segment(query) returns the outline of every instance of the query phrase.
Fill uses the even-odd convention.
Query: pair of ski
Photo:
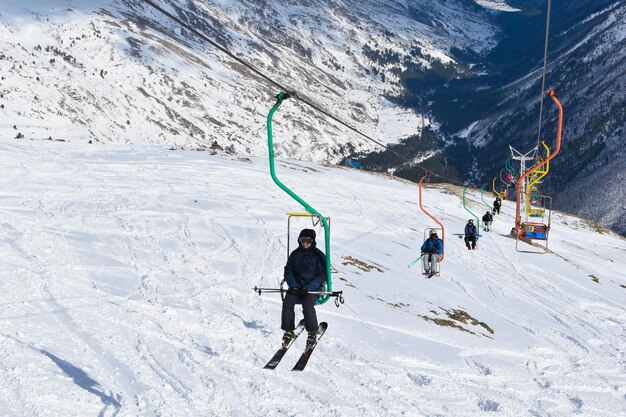
[[[303,332],[305,327],[304,320],[301,320],[294,330],[294,336],[288,345],[284,346],[277,351],[269,362],[265,365],[264,369],[275,369],[279,364],[286,353],[293,344],[299,335]],[[311,355],[316,347],[319,340],[325,332],[328,326],[329,325],[325,322],[320,323],[317,340],[311,347],[306,348],[293,368],[292,371],[303,371],[307,364]]]

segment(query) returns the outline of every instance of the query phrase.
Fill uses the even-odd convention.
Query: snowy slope
[[[278,176],[332,220],[332,258],[336,288],[344,291],[346,303],[337,309],[330,303],[318,308],[318,316],[331,324],[304,374],[289,371],[303,345],[301,339],[275,372],[260,369],[280,342],[278,295],[258,296],[250,289],[256,285],[273,286],[278,282],[286,255],[286,212],[299,207],[270,181],[266,161],[148,147],[108,146],[56,142],[4,141],[0,143],[0,163],[5,173],[0,180],[0,370],[0,415],[5,416],[371,416],[617,416],[626,414],[626,241],[577,218],[555,212],[551,244],[553,255],[518,254],[508,234],[513,222],[511,202],[506,203],[492,230],[470,253],[452,233],[461,231],[468,215],[462,208],[459,188],[442,185],[425,190],[425,204],[447,225],[446,254],[441,276],[427,281],[407,265],[415,256],[429,222],[418,210],[416,185],[366,173],[285,160],[277,162]],[[480,194],[471,192],[472,208],[481,213]],[[370,266],[360,270],[348,256]]]

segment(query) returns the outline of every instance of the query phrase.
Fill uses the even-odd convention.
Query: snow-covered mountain
[[[0,37],[2,121],[0,132],[3,137],[52,138],[122,143],[155,143],[191,147],[218,146],[239,153],[264,154],[264,119],[279,89],[184,29],[140,0],[68,0],[50,3],[36,1],[4,2],[0,10]],[[468,7],[461,1],[366,1],[354,2],[332,1],[162,1],[155,2],[280,83],[332,112],[345,121],[384,142],[395,142],[415,133],[424,121],[415,111],[394,105],[384,97],[401,93],[396,71],[377,61],[381,53],[408,57],[411,64],[429,66],[431,62],[451,63],[450,47],[454,45],[479,52],[495,46],[495,27],[486,22],[484,9]],[[301,104],[290,112],[290,137],[281,150],[285,155],[304,159],[337,161],[350,152],[371,150],[375,145],[354,134],[348,134],[324,116]]]
[[[545,24],[545,0],[360,0],[256,1],[244,0],[160,0],[156,3],[275,80],[377,140],[390,144],[405,141],[398,149],[406,158],[478,185],[492,181],[508,156],[508,144],[524,150],[536,144],[538,107]],[[226,149],[234,154],[265,155],[264,120],[279,88],[173,22],[141,0],[66,0],[59,2],[24,1],[0,3],[0,136],[123,143],[156,143],[174,147]],[[619,0],[554,0],[547,86],[556,90],[565,108],[564,150],[543,188],[562,209],[586,215],[624,234],[626,230],[626,209],[608,202],[626,199],[624,155],[624,81],[626,4]],[[369,155],[377,146],[300,102],[286,109],[290,128],[278,151],[281,156],[336,163],[346,155]],[[421,168],[390,158],[383,165],[375,154],[376,166],[411,179],[421,174]],[[547,140],[554,136],[554,113],[547,102],[544,130]]]
[[[544,191],[555,196],[555,205],[600,222],[626,236],[626,207],[618,202],[626,201],[626,155],[623,150],[626,139],[626,34],[626,1],[604,1],[591,3],[582,1],[558,1],[555,5],[547,81],[548,88],[555,88],[565,109],[563,154],[555,162],[551,177],[544,186]],[[498,105],[499,109],[477,124],[472,139],[485,142],[479,148],[477,161],[479,166],[502,166],[502,153],[499,160],[488,149],[504,149],[510,142],[518,149],[530,150],[537,142],[538,97],[541,72],[539,68],[496,91],[491,91],[492,95],[502,94],[503,99]],[[548,99],[542,138],[554,148],[556,113],[555,107]],[[485,174],[481,181],[491,180]]]
[[[554,196],[555,205],[562,209],[592,218],[626,235],[626,209],[621,202],[626,200],[626,161],[623,144],[626,138],[626,2],[616,0],[553,0],[552,5],[546,88],[555,90],[565,110],[562,154],[555,160],[543,186],[543,192]],[[546,0],[540,1],[510,1],[520,11],[495,14],[493,24],[501,30],[497,46],[481,56],[469,54],[455,54],[473,70],[466,72],[440,70],[428,76],[405,73],[400,76],[407,89],[406,104],[415,107],[423,106],[439,125],[438,137],[423,143],[421,135],[411,139],[399,150],[439,171],[443,165],[457,177],[477,185],[489,184],[510,157],[509,144],[525,154],[538,144],[539,99],[541,88],[546,17]],[[365,165],[380,169],[394,168],[397,175],[418,179],[423,170],[409,163],[399,163],[392,154],[366,156]],[[557,114],[556,108],[544,94],[545,102],[541,137],[554,151]]]
[[[0,415],[8,417],[107,416],[404,416],[560,416],[611,417],[626,415],[626,308],[626,240],[582,219],[554,212],[549,255],[519,254],[508,234],[513,222],[513,206],[507,201],[492,230],[479,240],[477,250],[468,251],[454,233],[460,232],[469,215],[462,207],[459,188],[441,184],[425,189],[424,205],[444,222],[446,254],[440,277],[424,279],[416,267],[408,269],[431,222],[418,208],[416,185],[385,176],[289,160],[277,161],[278,176],[332,221],[331,251],[335,289],[344,291],[345,304],[336,309],[331,302],[317,308],[319,317],[330,325],[303,374],[289,371],[303,346],[300,339],[274,372],[261,369],[280,343],[280,297],[275,294],[257,296],[252,286],[277,286],[288,251],[285,212],[301,208],[271,182],[265,159],[212,155],[208,152],[168,151],[161,147],[4,140],[0,142],[0,161],[4,174],[0,180]],[[277,139],[289,132],[287,111],[279,112],[275,125]],[[478,191],[468,193],[471,210],[484,211]],[[304,220],[293,227],[311,227]]]

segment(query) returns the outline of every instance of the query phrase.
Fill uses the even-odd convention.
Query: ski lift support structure
[[[428,178],[429,172],[425,171],[419,182],[419,205],[420,209],[436,223],[440,226],[441,232],[441,238],[443,245],[444,250],[443,250],[440,258],[439,259],[439,264],[444,260],[445,252],[445,229],[442,223],[435,217],[424,208],[422,204],[423,198],[422,193],[423,185],[423,181]]]
[[[522,154],[509,145],[510,150],[512,159],[519,160],[520,162],[520,175],[518,180],[517,193],[517,201],[520,202],[520,192],[519,183],[522,187],[521,190],[525,190],[523,191],[521,204],[525,207],[526,203],[525,199],[526,195],[525,189],[526,191],[528,184],[528,175],[530,175],[530,172],[526,175],[523,174],[527,172],[526,169],[526,161],[536,160],[537,150],[537,146],[530,151],[525,154]]]
[[[467,185],[464,189],[463,194],[463,205],[464,209],[472,215],[476,220],[477,229],[478,233],[477,232],[476,240],[479,240],[480,232],[480,221],[478,217],[467,207],[466,200],[466,192],[468,188]]]
[[[526,205],[525,207],[527,215],[531,217],[544,217],[546,203],[549,199],[551,210],[551,197],[540,195],[536,186],[536,184],[540,184],[542,179],[548,174],[550,165],[549,161],[545,164],[545,168],[537,169],[530,177],[530,181],[526,193]],[[543,140],[541,143],[544,147],[546,151],[546,158],[550,156],[550,150]],[[532,202],[534,198],[539,202],[538,206]],[[532,192],[537,189],[537,194]]]
[[[315,217],[322,223],[324,230],[327,280],[324,288],[315,304],[323,304],[327,302],[330,297],[336,297],[335,305],[339,306],[339,301],[343,303],[342,291],[336,292],[332,292],[332,275],[330,245],[330,223],[328,219],[322,215],[305,201],[280,181],[276,175],[275,168],[275,161],[272,130],[272,117],[284,100],[288,99],[291,95],[287,92],[280,92],[276,97],[277,101],[271,109],[267,117],[268,145],[270,173],[275,184],[304,207],[307,213],[290,213],[290,217],[294,215]]]
[[[548,248],[548,239],[550,227],[550,216],[547,223],[529,222],[522,222],[521,218],[522,196],[525,196],[525,190],[524,186],[529,176],[534,172],[546,165],[559,154],[561,148],[562,138],[563,109],[561,104],[557,98],[554,90],[547,91],[547,93],[556,105],[559,112],[557,130],[557,141],[555,151],[545,159],[539,162],[527,171],[521,174],[517,182],[516,217],[515,223],[516,245],[516,250],[523,252],[528,252],[530,251],[522,251],[518,249],[517,244],[521,238],[544,240],[546,243],[545,248],[546,252]],[[539,253],[537,252],[530,252],[531,253]]]
[[[492,183],[492,189],[495,194],[502,200],[504,200],[503,195],[497,191],[495,186],[495,182],[497,178],[497,176],[493,178]]]
[[[488,208],[490,212],[493,210],[493,207],[488,204],[484,199],[484,194],[485,188],[487,184],[483,184],[481,188],[481,200],[484,205]]]

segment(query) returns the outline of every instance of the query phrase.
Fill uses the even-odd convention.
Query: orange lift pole
[[[522,183],[525,178],[538,169],[548,163],[559,153],[561,146],[562,131],[563,113],[563,109],[561,104],[556,97],[556,94],[554,90],[550,90],[548,94],[557,106],[559,111],[557,134],[557,143],[555,152],[545,159],[541,161],[521,175],[517,182],[516,217],[515,225],[518,236],[523,235],[523,228],[520,219],[520,204],[522,188]]]
[[[421,210],[426,214],[440,226],[442,231],[441,239],[444,246],[444,252],[442,252],[439,262],[443,262],[445,251],[445,230],[443,224],[439,221],[432,215],[428,211],[423,208],[422,203],[422,184],[424,180],[428,177],[428,172],[425,172],[419,182],[419,205]]]

